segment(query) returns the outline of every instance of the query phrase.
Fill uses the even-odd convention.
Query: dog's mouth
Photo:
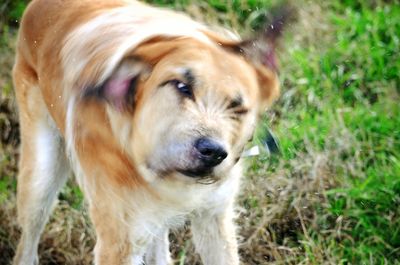
[[[175,172],[181,176],[195,179],[213,178],[221,172],[221,168],[216,169],[224,161],[228,154],[224,146],[217,141],[206,137],[201,137],[193,141],[168,143],[157,149],[157,150],[146,163],[148,168],[161,177],[173,176]],[[222,168],[226,168],[226,164]]]
[[[165,169],[165,168],[161,170],[158,168],[156,168],[150,164],[147,164],[147,168],[155,173],[161,177],[164,177],[172,175],[170,174],[178,173],[186,177],[196,179],[213,178],[214,176],[213,172],[213,168],[206,167],[200,166],[193,168],[175,168]]]
[[[202,167],[197,167],[199,168],[187,169],[177,169],[176,171],[188,177],[195,178],[200,178],[204,177],[209,176],[211,175],[213,170],[212,168]]]

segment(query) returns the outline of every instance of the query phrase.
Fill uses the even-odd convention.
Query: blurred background
[[[270,127],[280,142],[281,154],[271,156],[267,154],[246,159],[246,171],[237,205],[240,252],[244,264],[400,264],[400,28],[400,1],[354,1],[350,0],[310,1],[300,0],[292,3],[297,11],[297,20],[288,25],[279,52],[282,97],[265,115],[254,141],[258,142],[266,126]],[[20,234],[16,221],[15,194],[19,139],[17,113],[11,78],[15,43],[19,20],[28,1],[20,0],[2,0],[0,4],[0,239],[0,264],[10,264]],[[58,264],[81,265],[91,264],[95,237],[86,211],[82,194],[72,178],[59,196],[59,202],[42,237],[39,251],[41,264]],[[203,1],[181,0],[154,0],[146,2],[183,11],[197,19],[211,25],[229,27],[244,36],[249,35],[271,16],[269,9],[280,1],[268,0],[211,0]],[[190,240],[190,229],[186,228],[170,234],[175,264],[201,264]]]

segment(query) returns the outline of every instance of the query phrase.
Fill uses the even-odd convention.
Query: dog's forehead
[[[255,97],[258,88],[257,77],[253,67],[243,58],[230,52],[218,47],[202,46],[201,49],[188,48],[178,51],[173,57],[182,57],[169,65],[171,70],[178,76],[181,76],[204,90],[211,89],[235,97],[240,94],[243,94],[250,97]]]

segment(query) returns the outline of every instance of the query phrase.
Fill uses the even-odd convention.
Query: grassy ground
[[[248,167],[238,205],[238,220],[243,264],[400,264],[400,43],[400,6],[398,1],[325,1],[297,2],[298,16],[297,22],[289,27],[280,53],[283,96],[265,118],[264,123],[272,128],[281,143],[281,155],[272,157],[264,155],[247,161]],[[7,264],[14,252],[19,232],[15,222],[15,181],[18,138],[16,117],[10,76],[15,35],[14,29],[2,25],[0,40],[0,214],[0,264]],[[94,243],[94,235],[86,214],[79,189],[72,180],[60,195],[60,202],[43,236],[40,251],[42,264],[90,264],[92,258],[90,252]],[[236,1],[208,0],[203,2],[186,0],[173,1],[159,0],[151,2],[187,11],[195,17],[213,24],[221,24],[235,28],[244,34],[248,33],[263,20],[262,8],[272,3],[260,0]],[[189,240],[176,233],[170,236],[173,241],[172,248],[177,264],[196,264],[198,259]],[[187,236],[191,231],[185,230]],[[261,126],[258,135],[263,131]]]

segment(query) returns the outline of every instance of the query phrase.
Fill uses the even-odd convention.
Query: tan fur
[[[219,36],[181,14],[150,7],[134,1],[111,0],[89,1],[34,0],[29,5],[22,19],[13,76],[21,123],[21,155],[18,180],[18,216],[23,233],[14,261],[16,265],[37,264],[37,247],[40,236],[58,192],[72,168],[89,204],[90,214],[97,233],[95,264],[141,264],[143,258],[150,264],[166,264],[170,262],[166,234],[168,230],[181,224],[188,218],[192,220],[195,244],[205,264],[239,264],[233,219],[233,204],[238,188],[241,171],[239,158],[245,144],[252,135],[258,114],[264,105],[271,103],[279,94],[277,77],[273,71],[249,61],[245,56],[231,52],[227,46],[235,42]],[[199,137],[209,137],[223,143],[229,156],[205,178],[197,179],[178,173],[177,168],[190,166],[190,144]],[[134,97],[134,104],[126,106],[96,97],[85,96],[90,90],[127,73],[138,74]],[[194,100],[182,96],[166,80],[183,80],[185,68],[195,73]],[[240,109],[229,109],[230,103],[238,97],[242,100]],[[211,181],[207,186],[201,180]]]

